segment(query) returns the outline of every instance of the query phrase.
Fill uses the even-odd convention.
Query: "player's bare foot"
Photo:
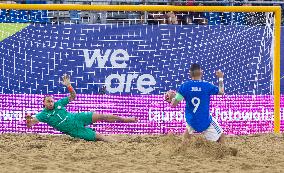
[[[135,117],[127,117],[129,118],[125,118],[124,121],[124,122],[129,123],[139,122],[137,121],[139,120]]]

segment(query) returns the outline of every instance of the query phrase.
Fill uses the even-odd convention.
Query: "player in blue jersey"
[[[137,122],[137,119],[134,117],[119,117],[114,115],[108,114],[99,114],[95,112],[70,113],[66,111],[65,106],[69,103],[75,99],[76,95],[75,91],[71,85],[69,76],[65,74],[63,78],[62,84],[65,85],[70,93],[70,96],[61,99],[55,102],[52,96],[46,96],[43,101],[44,106],[45,108],[33,118],[29,113],[26,117],[27,128],[31,128],[34,125],[40,122],[44,122],[65,134],[69,135],[75,138],[78,138],[90,141],[98,140],[110,142],[115,141],[114,139],[97,133],[92,129],[84,126],[89,125],[98,121],[117,122],[122,122],[126,123]]]
[[[203,72],[199,64],[193,63],[190,68],[190,73],[191,79],[183,83],[180,87],[177,92],[173,91],[168,91],[165,96],[165,100],[170,103],[173,107],[177,106],[184,98],[186,102],[185,115],[187,126],[184,135],[184,140],[190,139],[193,133],[196,132],[203,133],[206,139],[212,141],[216,141],[224,144],[224,136],[223,131],[216,120],[211,116],[209,112],[210,96],[219,94],[223,96],[224,92],[223,74],[220,70],[216,71],[216,75],[218,79],[219,85],[218,87],[208,82],[202,80],[202,76]]]

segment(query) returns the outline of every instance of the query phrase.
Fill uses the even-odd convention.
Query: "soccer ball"
[[[172,90],[170,90],[166,92],[164,96],[164,100],[168,102],[169,103],[171,103],[172,99],[175,97],[176,93],[176,91]]]

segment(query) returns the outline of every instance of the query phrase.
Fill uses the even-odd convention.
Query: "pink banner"
[[[95,111],[99,113],[110,113],[121,116],[134,116],[139,119],[138,123],[112,123],[100,122],[91,126],[99,133],[108,134],[162,134],[170,132],[179,133],[183,133],[185,126],[184,111],[186,102],[182,102],[177,108],[172,108],[164,101],[162,95],[135,95],[131,96],[109,95],[100,95],[78,94],[76,100],[67,105],[67,110],[71,112],[76,112]],[[255,96],[249,95],[228,95],[224,96],[215,96],[211,98],[211,115],[216,118],[224,130],[225,134],[236,135],[273,132],[273,122],[274,116],[273,97],[268,95],[259,95]],[[59,134],[61,133],[44,123],[40,123],[31,129],[27,129],[25,123],[24,118],[25,112],[35,114],[39,112],[43,109],[42,101],[44,95],[28,94],[2,94],[0,97],[0,133],[30,133]],[[284,95],[281,98],[281,131],[284,131]],[[59,94],[54,96],[55,100],[65,97],[66,95]]]

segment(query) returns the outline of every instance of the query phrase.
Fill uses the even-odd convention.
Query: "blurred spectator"
[[[0,4],[16,4],[16,2],[14,1],[0,1]]]
[[[283,16],[284,10],[284,4],[281,5],[282,11],[282,24],[284,24],[284,14]]]
[[[188,6],[194,6],[194,0],[187,0],[185,5]]]
[[[159,24],[166,24],[167,22],[167,15],[163,12],[158,12],[154,14],[153,15],[155,20],[158,21]]]
[[[208,18],[207,20],[204,12],[188,12],[186,15],[182,14],[180,15],[182,16],[181,21],[183,24],[197,24],[204,25],[208,24]],[[194,4],[194,0],[187,0],[186,5],[189,6],[193,6]],[[197,4],[200,6],[204,5],[200,3],[201,4]]]
[[[155,19],[155,14],[154,16],[155,12],[147,12],[146,15],[142,15],[141,18],[142,22],[140,23],[147,23],[151,25],[156,25],[160,22],[159,21]]]
[[[156,25],[157,24],[166,24],[167,22],[167,15],[162,12],[148,12],[147,17],[147,23],[150,24]],[[145,20],[143,14],[141,17],[141,20]]]
[[[167,22],[169,24],[178,24],[178,20],[176,15],[172,10],[171,12],[167,12],[165,16],[166,16]]]
[[[13,18],[13,20],[16,16],[15,17],[14,12],[17,10],[2,9],[0,11],[0,20],[1,24],[3,22],[11,22],[11,18]],[[0,1],[0,4],[16,4],[16,2],[14,1]]]
[[[93,23],[97,23],[97,20],[99,20],[101,24],[106,24],[107,22],[107,11],[101,11],[97,12],[91,11],[92,13],[93,16],[94,14],[93,20],[94,18]],[[109,2],[107,1],[104,2],[102,1],[99,2],[93,1],[92,0],[91,5],[109,5]]]
[[[130,24],[137,24],[139,20],[144,14],[141,13],[143,12],[128,12],[127,14],[129,21]]]
[[[47,0],[25,0],[26,4],[46,4],[47,2]]]
[[[105,85],[103,85],[99,90],[99,94],[105,95],[103,94],[108,94],[107,90]]]
[[[48,14],[47,10],[29,10],[30,21],[31,20],[33,22],[40,23],[44,23],[49,22]],[[47,4],[47,0],[25,0],[26,4]]]
[[[258,25],[264,25],[266,21],[266,17],[265,12],[250,12],[248,13],[244,13],[244,21],[245,25],[249,25],[253,26]],[[242,6],[251,6],[254,4],[248,3],[246,3]],[[256,3],[254,6],[258,6]],[[248,0],[247,2],[249,2]]]
[[[189,13],[183,16],[182,20],[183,24],[195,24],[204,25],[208,24],[208,19],[206,19],[205,13],[199,12],[189,12]]]

